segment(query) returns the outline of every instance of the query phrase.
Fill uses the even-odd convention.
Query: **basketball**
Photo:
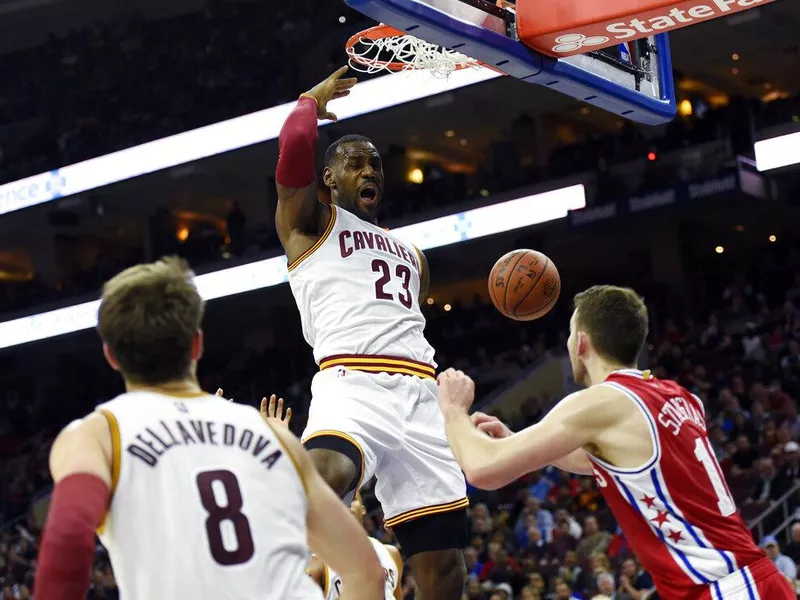
[[[500,258],[492,268],[488,283],[490,298],[495,307],[504,315],[515,320],[528,321],[540,318],[549,312],[555,304],[559,296],[561,288],[561,280],[555,264],[545,255],[537,251],[528,249],[518,249],[510,252]]]

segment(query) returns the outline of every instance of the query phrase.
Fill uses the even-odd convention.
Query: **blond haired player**
[[[434,350],[425,338],[420,299],[427,295],[429,275],[426,259],[414,246],[378,225],[378,215],[383,198],[384,176],[380,154],[370,140],[362,136],[346,136],[328,146],[321,182],[330,190],[330,205],[318,200],[315,161],[319,119],[335,119],[327,103],[350,94],[356,79],[341,79],[347,69],[343,68],[302,96],[284,124],[279,140],[280,155],[276,171],[277,191],[276,228],[288,260],[289,282],[299,310],[305,339],[311,345],[320,370],[311,382],[312,399],[303,442],[319,472],[347,504],[364,481],[376,475],[375,493],[384,511],[386,527],[393,530],[415,579],[417,600],[461,600],[466,572],[462,552],[467,540],[466,491],[465,479],[448,446],[436,399]]]
[[[399,551],[395,546],[382,543],[374,538],[369,538],[377,555],[384,572],[385,580],[385,600],[403,600],[402,587],[403,562]],[[317,555],[312,555],[307,570],[308,575],[313,579],[322,590],[326,600],[337,600],[341,598],[342,578],[334,569],[330,567]],[[285,416],[283,412],[284,400],[273,394],[268,401],[264,397],[261,402],[260,412],[263,419],[267,422],[288,428],[291,418],[291,408],[287,409]],[[367,513],[360,492],[356,492],[355,497],[350,506],[350,511],[357,523],[362,524]],[[222,391],[218,390],[218,395],[222,395]]]
[[[531,471],[552,464],[565,470],[593,477],[642,566],[651,574],[661,597],[689,600],[794,600],[796,596],[783,576],[754,543],[750,532],[738,513],[708,440],[703,402],[681,386],[635,368],[648,332],[648,312],[642,299],[632,289],[597,285],[576,295],[567,346],[575,381],[587,388],[563,399],[541,422],[514,434],[496,419],[477,412],[470,420],[467,412],[474,398],[474,383],[462,373],[450,370],[439,376],[441,407],[446,420],[448,439],[469,480],[479,488],[496,489]]]
[[[195,371],[203,350],[202,318],[205,308],[187,266],[181,259],[166,259],[126,270],[105,284],[97,320],[106,360],[124,379],[126,392],[65,428],[53,444],[49,463],[55,484],[40,552],[35,587],[36,600],[81,600],[86,597],[95,549],[95,529],[108,550],[122,597],[131,600],[174,598],[248,600],[320,600],[321,594],[305,574],[308,544],[347,578],[343,596],[359,600],[373,600],[382,594],[384,577],[371,543],[313,467],[303,447],[288,431],[265,424],[253,408],[234,404],[201,391]]]

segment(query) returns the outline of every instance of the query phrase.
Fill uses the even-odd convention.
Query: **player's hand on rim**
[[[284,415],[284,399],[272,394],[268,401],[266,397],[262,398],[260,406],[260,413],[262,418],[266,423],[278,425],[287,428],[288,430],[292,415],[292,411],[291,407],[287,408]]]
[[[327,106],[330,101],[348,96],[357,82],[357,78],[342,78],[349,68],[348,66],[343,66],[323,81],[307,92],[301,95],[301,97],[309,97],[315,100],[317,104],[317,117],[321,120],[330,120],[336,122],[339,118],[333,113],[328,111]]]
[[[441,410],[445,413],[449,411],[458,410],[466,412],[473,403],[475,396],[475,386],[473,380],[461,371],[450,368],[438,375],[437,382],[439,389],[439,403]]]

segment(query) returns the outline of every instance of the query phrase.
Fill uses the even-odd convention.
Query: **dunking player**
[[[195,369],[204,347],[201,326],[204,306],[185,263],[175,258],[126,269],[105,285],[98,318],[106,360],[124,379],[126,392],[63,430],[52,447],[50,465],[55,484],[40,552],[35,585],[36,600],[76,600],[86,598],[95,550],[95,529],[108,550],[122,597],[131,600],[152,600],[157,598],[321,600],[320,590],[304,575],[308,557],[307,534],[313,548],[337,569],[346,570],[344,596],[361,600],[374,600],[382,595],[384,575],[367,536],[316,472],[301,444],[287,431],[266,425],[253,408],[233,404],[200,390]]]
[[[588,388],[566,397],[540,422],[514,435],[498,420],[476,412],[471,419],[466,413],[474,398],[474,385],[463,373],[450,370],[439,376],[440,401],[451,446],[469,481],[481,488],[496,489],[526,473],[549,464],[579,474],[592,475],[645,569],[651,573],[661,597],[691,600],[795,600],[795,595],[784,577],[755,545],[735,506],[709,444],[702,401],[674,382],[655,379],[649,372],[636,370],[638,356],[648,331],[647,311],[642,299],[629,289],[598,285],[576,295],[568,349],[575,380]]]
[[[348,95],[356,79],[342,79],[345,67],[302,96],[282,129],[276,178],[278,186],[276,228],[289,262],[289,282],[298,306],[306,340],[312,346],[320,371],[313,379],[309,422],[302,438],[318,470],[335,491],[349,504],[362,482],[377,474],[376,494],[385,514],[386,526],[393,529],[416,580],[418,600],[460,600],[466,572],[461,551],[466,541],[466,491],[464,477],[447,444],[443,421],[436,402],[434,351],[423,335],[424,323],[418,300],[427,294],[428,274],[426,258],[411,245],[376,225],[385,182],[380,157],[372,142],[360,136],[348,136],[334,143],[326,153],[323,182],[331,191],[331,206],[318,201],[315,168],[317,120],[335,118],[326,107],[331,100]]]
[[[376,539],[370,538],[372,544],[384,572],[385,580],[384,594],[386,600],[403,600],[402,588],[403,560],[398,550],[395,546],[383,544]],[[306,571],[322,590],[326,600],[340,600],[343,585],[341,576],[318,556],[313,554]],[[284,401],[273,394],[268,401],[264,397],[261,402],[260,411],[262,418],[266,422],[276,426],[288,428],[290,423],[292,414],[290,407],[284,415],[283,409]],[[366,514],[366,510],[360,492],[356,490],[355,497],[350,506],[350,511],[357,523],[362,524]],[[217,395],[222,396],[222,391],[218,390]]]

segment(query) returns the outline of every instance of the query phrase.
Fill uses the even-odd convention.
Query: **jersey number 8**
[[[249,521],[242,512],[243,500],[238,480],[233,472],[227,470],[204,471],[197,475],[196,481],[202,505],[208,515],[205,525],[210,552],[213,559],[223,567],[245,563],[254,556],[254,544]],[[226,549],[223,539],[222,525],[226,521],[232,523],[236,546],[233,550]],[[215,482],[224,489],[227,504],[222,506],[218,503],[213,487]]]

